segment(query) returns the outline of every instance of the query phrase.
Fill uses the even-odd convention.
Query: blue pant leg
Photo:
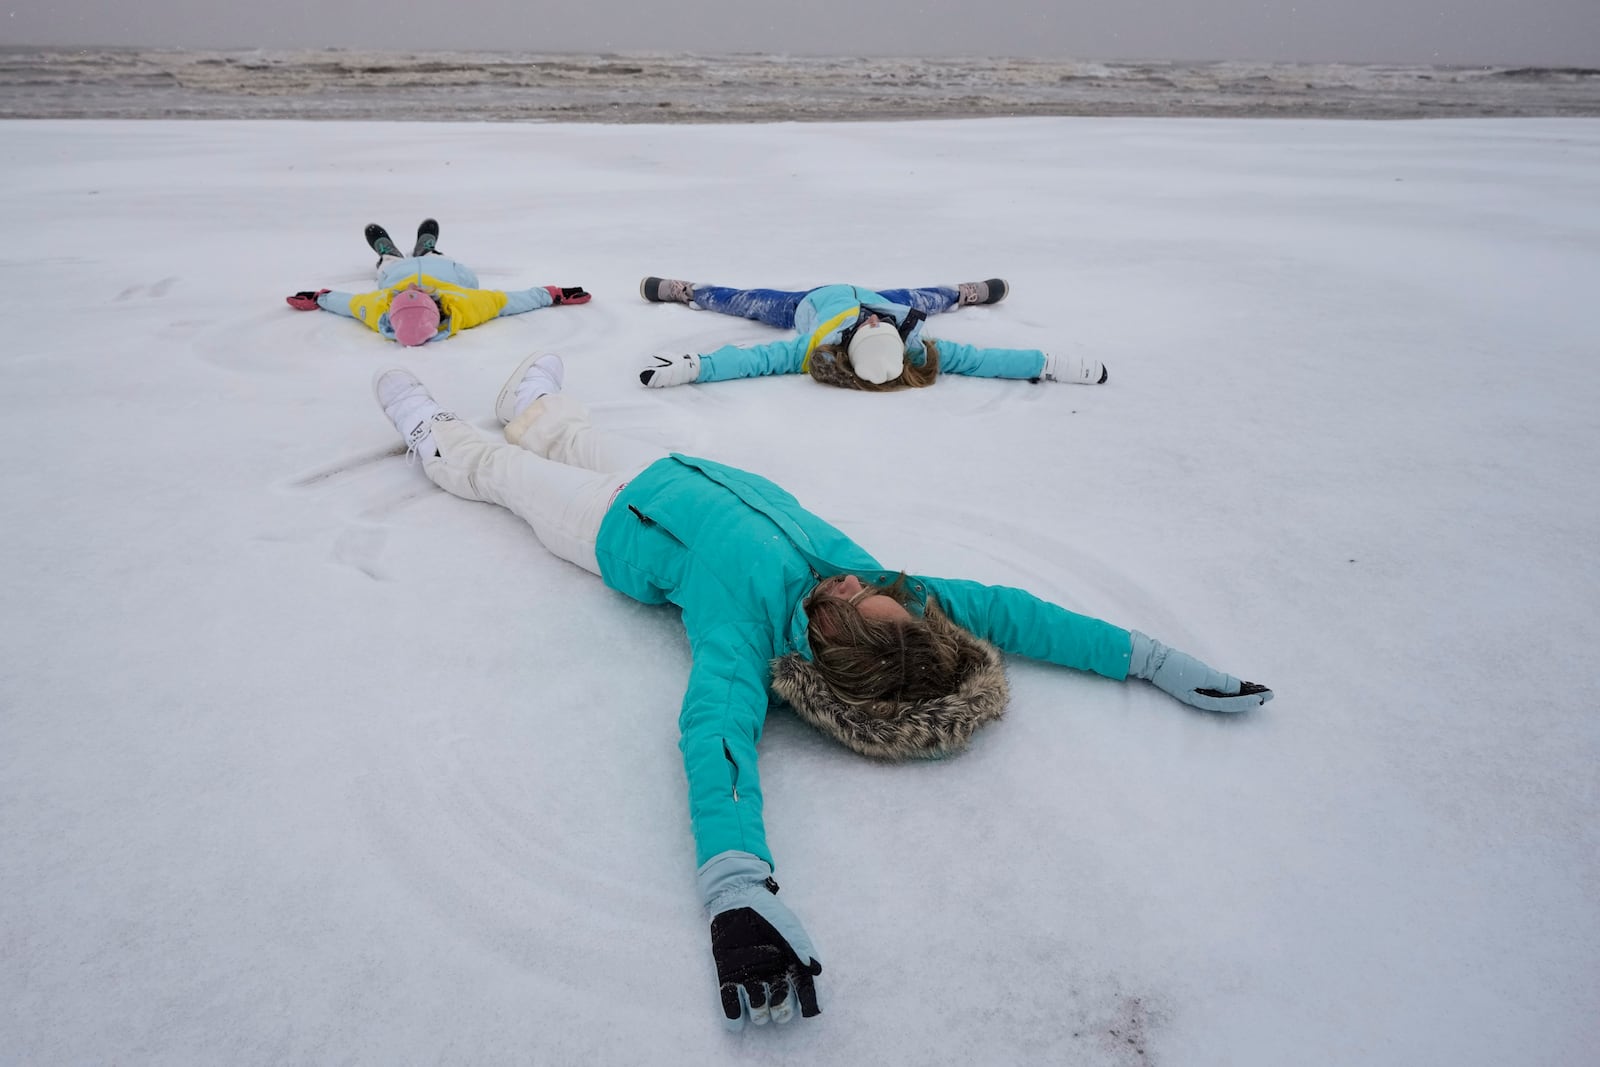
[[[789,329],[794,327],[796,308],[807,293],[762,289],[741,290],[726,287],[696,284],[694,288],[694,304],[702,309],[732,316],[755,320],[774,327]]]
[[[921,311],[926,315],[937,314],[949,310],[957,305],[959,297],[958,290],[954,287],[930,287],[928,288],[879,290],[880,294],[893,303],[904,305]]]

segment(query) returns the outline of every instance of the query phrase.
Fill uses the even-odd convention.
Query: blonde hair
[[[953,693],[974,666],[974,643],[961,640],[963,632],[943,614],[935,598],[929,597],[922,616],[899,620],[865,619],[853,602],[814,593],[805,601],[814,666],[837,698],[876,714],[891,715],[903,703],[933,699]],[[911,599],[903,572],[891,585],[866,587],[876,594],[887,596],[904,606]]]
[[[905,356],[900,375],[883,383],[873,383],[860,378],[855,372],[845,346],[836,344],[822,345],[813,350],[808,363],[808,373],[820,383],[865,391],[894,391],[906,388],[919,388],[932,385],[939,375],[939,356],[936,342],[930,338],[924,338],[923,343],[926,353],[926,360],[920,367]]]

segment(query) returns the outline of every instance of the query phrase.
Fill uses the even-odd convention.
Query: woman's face
[[[874,587],[865,585],[855,576],[846,574],[826,579],[818,585],[814,595],[826,598],[842,600],[853,605],[864,619],[879,621],[901,621],[911,618],[910,612],[893,598],[875,591]]]

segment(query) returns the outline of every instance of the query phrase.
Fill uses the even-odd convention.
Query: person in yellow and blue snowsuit
[[[365,237],[379,258],[376,266],[378,289],[370,292],[348,293],[327,289],[302,291],[285,298],[297,310],[326,310],[358,320],[381,335],[409,347],[447,338],[492,319],[564,304],[583,304],[591,298],[581,287],[537,286],[523,290],[505,291],[479,288],[478,275],[465,265],[437,252],[438,222],[428,218],[419,226],[416,244],[410,257],[402,257],[387,231],[377,223],[366,226]]]

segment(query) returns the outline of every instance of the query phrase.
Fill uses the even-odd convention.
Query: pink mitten
[[[332,291],[325,288],[317,291],[300,291],[286,298],[287,303],[292,307],[298,310],[307,311],[319,310],[317,299],[320,295]]]
[[[554,305],[573,304],[582,304],[590,301],[591,295],[581,287],[562,287],[553,285],[543,287],[551,294]]]

